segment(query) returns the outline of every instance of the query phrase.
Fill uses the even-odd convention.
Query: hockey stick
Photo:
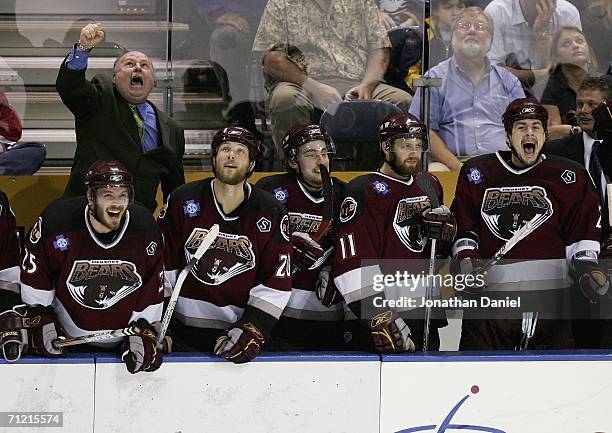
[[[320,239],[326,232],[332,221],[333,215],[333,187],[329,171],[325,165],[321,164],[319,167],[323,185],[323,203],[322,220],[316,232],[312,237],[314,241],[318,242]]]
[[[178,276],[175,284],[167,307],[161,323],[157,341],[157,346],[161,348],[165,336],[173,313],[176,306],[181,288],[188,275],[196,265],[198,260],[200,259],[213,243],[219,233],[219,228],[218,224],[214,224],[209,230],[199,246],[193,256]]]
[[[425,193],[428,196],[432,209],[438,208],[440,204],[439,199],[430,182],[426,174],[422,172],[416,176],[416,183]],[[433,296],[433,288],[428,286],[426,288],[426,303],[424,324],[423,347],[423,351],[426,352],[428,347],[431,317],[431,300]],[[429,259],[428,275],[434,275],[435,265],[436,244],[437,240],[431,238],[430,261]]]
[[[612,184],[607,184],[606,189],[607,187],[607,191],[608,211],[608,218],[609,226],[612,227]]]
[[[66,347],[102,341],[114,338],[136,335],[141,331],[137,326],[131,326],[122,329],[105,331],[72,338],[58,338],[52,342],[53,347],[59,349]]]
[[[482,268],[478,269],[478,272],[483,273],[494,265],[498,262],[519,242],[532,232],[535,230],[531,221],[527,221],[524,225],[520,227],[508,241],[494,254],[492,258],[488,260]]]

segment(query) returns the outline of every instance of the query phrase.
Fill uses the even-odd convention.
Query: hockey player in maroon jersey
[[[341,350],[345,347],[344,304],[339,293],[329,278],[331,267],[330,257],[333,251],[331,235],[333,227],[329,227],[326,233],[317,243],[312,240],[324,216],[323,179],[319,168],[322,163],[330,171],[331,158],[335,152],[334,144],[324,128],[313,124],[299,124],[289,129],[283,139],[282,146],[286,159],[287,173],[264,177],[255,185],[269,192],[289,211],[289,229],[292,234],[293,251],[292,264],[298,268],[293,275],[291,296],[278,323],[272,333],[270,344],[266,348],[271,351],[290,350]],[[343,192],[344,183],[338,179],[332,178],[334,209],[338,209]]]
[[[384,159],[379,171],[358,177],[349,183],[341,206],[335,244],[334,281],[352,311],[366,324],[376,351],[382,353],[395,353],[422,349],[424,326],[424,311],[419,302],[412,306],[408,305],[396,310],[381,304],[381,299],[385,298],[385,293],[374,287],[373,282],[377,277],[392,275],[397,271],[409,271],[412,275],[427,271],[428,239],[437,239],[441,245],[438,251],[448,250],[454,238],[455,228],[454,218],[447,207],[432,209],[428,194],[416,183],[416,175],[420,168],[422,152],[427,150],[425,145],[427,132],[424,124],[410,114],[392,114],[383,120],[379,128],[380,150]],[[435,350],[439,348],[438,328],[447,321],[440,316],[432,322],[429,347]],[[429,173],[423,173],[435,192],[440,203],[444,200],[442,187],[437,179]],[[413,294],[407,289],[398,295],[410,297],[415,301],[422,290]]]
[[[12,362],[18,360],[27,344],[27,329],[25,321],[25,309],[21,302],[20,293],[19,262],[20,254],[15,217],[11,209],[6,195],[0,190],[0,252],[0,309],[0,349],[7,361]]]
[[[595,302],[607,291],[608,283],[597,262],[601,221],[595,189],[584,167],[565,159],[545,156],[541,152],[547,133],[547,112],[534,98],[522,98],[514,101],[508,106],[502,120],[506,130],[509,150],[470,159],[463,166],[459,175],[455,197],[451,208],[458,221],[458,235],[452,249],[461,272],[479,272],[485,259],[489,258],[504,245],[519,228],[529,222],[533,231],[506,254],[505,259],[514,259],[512,263],[498,264],[489,270],[487,286],[468,290],[478,297],[522,299],[521,307],[497,312],[498,317],[492,318],[477,309],[464,312],[460,349],[549,349],[572,348],[574,344],[568,317],[558,316],[553,307],[564,302],[568,293],[568,271],[579,282],[578,287],[590,301]]]
[[[143,206],[133,203],[132,178],[123,165],[115,161],[98,161],[91,166],[86,175],[87,196],[56,200],[45,209],[29,233],[21,269],[22,299],[28,306],[30,353],[53,357],[64,355],[51,343],[62,333],[69,337],[77,337],[98,331],[120,329],[134,324],[141,330],[137,335],[97,343],[103,348],[120,347],[121,356],[130,372],[155,371],[162,364],[162,353],[156,347],[156,333],[152,324],[160,321],[163,305],[163,245],[161,233],[152,215]]]
[[[172,292],[178,273],[192,256],[211,226],[219,224],[220,232],[215,241],[183,283],[170,327],[176,350],[188,350],[211,351],[235,363],[248,362],[257,356],[286,305],[290,295],[291,283],[291,245],[288,232],[289,223],[286,211],[270,194],[250,185],[247,181],[253,170],[261,144],[248,130],[238,127],[227,127],[217,132],[213,139],[211,157],[214,177],[188,183],[178,188],[171,194],[158,219],[166,242],[166,282],[168,291]]]

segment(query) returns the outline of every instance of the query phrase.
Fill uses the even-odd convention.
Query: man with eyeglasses
[[[431,165],[430,170],[443,169],[457,170],[462,166],[459,157],[493,152],[504,147],[505,140],[504,129],[500,119],[509,101],[526,96],[518,79],[506,70],[489,62],[487,54],[491,45],[493,30],[493,23],[490,17],[479,8],[471,7],[465,9],[455,22],[452,31],[452,44],[454,56],[432,68],[426,75],[430,77],[442,78],[442,87],[431,88],[429,133],[432,157],[444,166]],[[418,88],[410,108],[410,113],[417,117],[421,115],[420,111],[422,92]]]
[[[329,277],[332,265],[331,256],[333,252],[332,239],[334,222],[317,243],[312,239],[322,222],[324,205],[323,182],[320,168],[321,164],[331,171],[331,159],[335,151],[334,144],[325,129],[315,124],[298,124],[288,130],[283,139],[282,146],[286,159],[287,173],[265,177],[258,182],[257,186],[271,193],[277,201],[287,208],[289,216],[289,229],[292,234],[293,249],[292,262],[295,269],[293,276],[291,297],[272,335],[268,350],[278,351],[293,350],[342,350],[352,341],[352,335],[344,325],[344,302]],[[338,209],[345,183],[332,177],[334,209]]]
[[[426,274],[431,245],[427,239],[437,239],[437,254],[445,257],[454,238],[456,226],[454,217],[448,208],[433,203],[443,203],[443,189],[436,177],[428,173],[419,173],[422,155],[427,149],[427,134],[425,125],[409,114],[390,114],[379,125],[379,147],[383,162],[378,171],[357,177],[348,184],[341,206],[334,238],[335,249],[333,274],[335,283],[351,311],[362,321],[365,333],[377,353],[399,353],[423,349],[425,326],[424,292],[429,283],[410,278]],[[436,351],[439,347],[438,329],[446,324],[444,316],[436,316],[430,321],[429,348]]]

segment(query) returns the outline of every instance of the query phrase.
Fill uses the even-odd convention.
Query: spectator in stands
[[[517,76],[526,87],[531,87],[534,83],[536,78],[544,77],[548,74],[547,63],[553,32],[563,26],[572,26],[581,29],[580,15],[576,7],[571,4],[566,0],[494,0],[484,9],[493,19],[496,30],[493,36],[493,42],[489,54],[489,58],[493,64],[506,66],[509,70]]]
[[[421,20],[417,17],[421,15],[422,7],[421,1],[417,0],[375,0],[382,14],[383,26],[384,24],[386,30],[390,30],[393,28],[402,27],[419,26]]]
[[[62,64],[57,78],[56,87],[64,103],[75,116],[77,147],[71,174],[65,192],[67,196],[85,195],[84,177],[88,168],[97,160],[116,160],[124,164],[134,178],[135,200],[140,202],[152,212],[156,209],[156,193],[160,182],[165,199],[178,186],[184,183],[184,174],[182,162],[184,151],[184,135],[182,127],[175,121],[159,110],[147,99],[154,85],[153,64],[145,54],[135,51],[125,53],[116,60],[112,77],[97,74],[91,81],[86,80],[85,73],[89,52],[104,39],[104,32],[100,23],[85,25],[80,34],[80,38]]]
[[[468,5],[467,0],[438,0],[432,3],[431,12],[431,18],[428,20],[430,25],[428,35],[430,44],[429,49],[429,66],[430,68],[451,57],[453,53],[451,44],[452,26],[462,12]]]
[[[209,42],[209,55],[211,60],[219,64],[226,71],[229,88],[229,100],[225,115],[230,124],[243,127],[255,134],[260,135],[255,126],[255,115],[253,107],[250,101],[250,78],[246,72],[246,63],[249,59],[257,26],[266,4],[266,0],[192,0],[200,15],[206,18],[214,27]]]
[[[607,73],[612,74],[612,1],[608,0],[591,0],[589,4],[582,15],[583,29],[596,56],[598,63],[598,71],[601,73]]]
[[[37,171],[45,160],[46,154],[46,149],[44,145],[39,143],[24,143],[16,145],[16,142],[20,140],[22,135],[22,125],[17,113],[9,103],[2,88],[0,88],[0,175],[30,175]]]
[[[549,134],[556,137],[555,129],[566,128],[560,135],[569,135],[570,128],[576,125],[575,113],[576,105],[576,93],[582,82],[591,74],[595,72],[597,64],[589,44],[583,32],[578,28],[565,26],[556,31],[552,40],[550,58],[550,76],[540,101],[549,113]]]
[[[253,51],[264,52],[264,70],[271,80],[269,106],[275,144],[279,155],[283,156],[281,145],[282,137],[291,126],[300,123],[309,123],[314,109],[324,110],[330,105],[341,100],[346,93],[357,99],[382,99],[393,103],[407,111],[411,97],[407,92],[380,83],[388,64],[390,43],[374,0],[269,0],[265,10],[254,43]]]
[[[503,68],[490,63],[487,56],[494,30],[491,18],[478,7],[469,7],[463,11],[453,26],[452,37],[453,56],[428,71],[427,76],[442,78],[442,87],[431,88],[430,111],[430,147],[433,158],[445,166],[433,165],[429,170],[459,170],[461,163],[457,156],[471,156],[483,153],[490,153],[506,147],[506,137],[501,120],[503,112],[512,100],[524,97],[524,92],[517,78]],[[421,89],[418,89],[410,107],[410,114],[420,117]]]

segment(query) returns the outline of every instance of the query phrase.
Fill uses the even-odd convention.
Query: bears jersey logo
[[[553,207],[545,189],[539,186],[523,186],[519,187],[486,188],[481,207],[481,215],[489,230],[498,238],[505,241],[509,240],[517,230],[530,220],[534,229],[541,225],[553,215]]]
[[[252,243],[248,237],[244,236],[220,232],[214,242],[204,255],[197,263],[191,272],[194,277],[205,284],[214,285],[218,285],[222,284],[231,278],[254,268],[255,264],[255,256]],[[208,230],[195,227],[191,234],[186,241],[184,249],[187,262],[192,258],[195,252],[208,232]]]
[[[108,309],[142,286],[142,279],[137,270],[136,266],[131,262],[119,260],[76,260],[73,265],[66,282],[68,290],[73,299],[86,308],[95,309]]]
[[[429,200],[427,196],[420,196],[416,197],[405,198],[400,201],[397,206],[393,224],[394,229],[401,242],[410,250],[414,252],[422,252],[426,243],[426,239],[421,235],[417,225],[412,222],[414,216],[423,212],[430,204]]]
[[[289,229],[291,233],[298,231],[298,232],[309,233],[313,233],[317,232],[322,220],[322,216],[305,213],[289,212]]]

